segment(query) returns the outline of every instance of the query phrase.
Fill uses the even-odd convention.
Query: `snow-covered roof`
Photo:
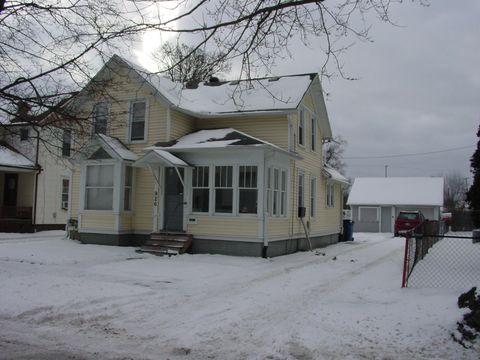
[[[162,166],[185,167],[189,167],[190,165],[175,155],[163,150],[156,148],[150,150],[136,161],[132,166],[138,167],[142,167],[150,165]]]
[[[97,134],[102,143],[108,147],[112,151],[117,155],[115,156],[123,160],[136,161],[138,158],[138,156],[127,148],[121,141],[116,138],[112,137],[102,134]]]
[[[193,89],[186,88],[180,83],[173,82],[166,77],[151,73],[137,65],[115,55],[114,61],[126,64],[154,88],[169,102],[180,109],[198,116],[205,116],[235,114],[241,113],[283,111],[296,109],[310,85],[317,75],[314,73],[244,80],[213,83],[199,83],[197,88]]]
[[[323,171],[326,176],[330,179],[334,181],[340,182],[345,184],[349,184],[349,180],[338,171],[335,169],[327,165],[324,165]]]
[[[391,177],[387,178],[355,178],[347,203],[350,205],[418,205],[439,206],[443,205],[443,199],[444,179],[440,177]]]
[[[4,167],[22,169],[31,169],[31,170],[35,169],[35,164],[30,160],[10,146],[4,143],[0,143],[0,167]]]

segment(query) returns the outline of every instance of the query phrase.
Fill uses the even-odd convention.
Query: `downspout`
[[[268,195],[265,191],[267,187],[265,186],[266,182],[265,180],[266,178],[268,182],[268,179],[266,175],[267,168],[266,170],[266,151],[264,151],[263,168],[264,179],[263,184],[263,206],[262,210],[263,214],[262,222],[263,222],[262,226],[263,246],[262,253],[262,257],[266,259],[268,256],[268,241],[266,228],[267,224],[267,218],[268,214],[265,210],[266,198],[267,200]]]
[[[39,147],[40,133],[34,126],[33,128],[36,133],[36,145],[35,162],[35,166],[37,170],[36,175],[35,173],[34,195],[33,213],[32,216],[32,226],[35,233],[36,231],[36,218],[37,208],[38,186],[38,178],[42,170],[42,169],[39,163]]]

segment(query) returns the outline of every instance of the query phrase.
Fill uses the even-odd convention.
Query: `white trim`
[[[254,238],[256,237],[248,236],[244,237],[240,236],[235,236],[227,235],[229,236],[214,235],[210,236],[206,235],[194,235],[194,239],[218,240],[221,241],[238,241],[256,243],[263,243],[263,239],[260,237]]]

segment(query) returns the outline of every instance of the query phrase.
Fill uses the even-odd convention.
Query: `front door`
[[[165,191],[164,222],[164,230],[169,231],[183,231],[183,205],[184,201],[183,197],[184,191],[182,183],[179,178],[176,170],[172,167],[167,167],[165,170]],[[184,169],[180,167],[179,172],[183,179],[184,177]]]
[[[15,207],[17,205],[17,201],[18,179],[18,174],[11,174],[6,173],[4,179],[4,206],[11,206]]]

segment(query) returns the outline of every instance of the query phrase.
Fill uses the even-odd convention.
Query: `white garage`
[[[389,178],[355,178],[347,203],[352,208],[352,219],[355,223],[354,230],[358,232],[394,232],[394,226],[395,220],[399,212],[403,210],[421,210],[427,220],[440,220],[440,208],[443,204],[443,197],[444,179],[440,177],[391,177]]]

